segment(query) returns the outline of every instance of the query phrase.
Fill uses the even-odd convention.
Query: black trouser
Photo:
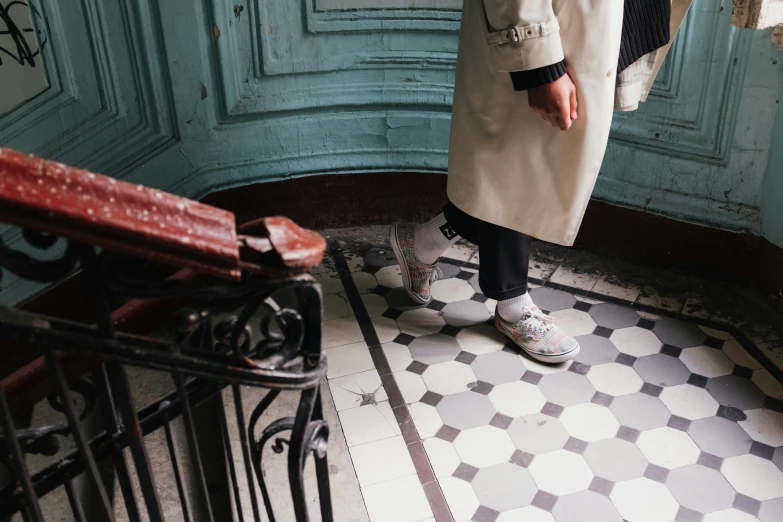
[[[479,248],[480,265],[479,270],[479,285],[485,296],[499,301],[520,296],[527,292],[529,261],[531,245],[531,237],[525,234],[480,220],[465,213],[450,202],[444,207],[444,215],[454,232]]]

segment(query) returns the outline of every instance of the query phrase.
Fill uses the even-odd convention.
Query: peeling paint
[[[233,12],[234,10],[234,14],[237,19],[241,19],[241,14],[244,9],[245,8],[241,5],[234,5]]]
[[[212,31],[215,40],[219,39],[221,35],[221,32],[217,25],[214,25]]]

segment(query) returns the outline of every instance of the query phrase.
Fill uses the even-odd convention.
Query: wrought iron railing
[[[274,452],[285,451],[295,520],[309,521],[303,474],[306,458],[314,455],[321,520],[332,521],[326,451],[329,429],[323,418],[319,387],[327,371],[321,347],[322,304],[320,287],[306,271],[320,262],[325,246],[323,239],[283,218],[261,219],[236,229],[233,214],[164,193],[0,149],[0,221],[23,228],[24,250],[0,244],[0,270],[31,282],[54,283],[79,270],[89,305],[90,321],[76,321],[0,305],[0,367],[7,373],[0,386],[0,521],[22,516],[25,521],[63,520],[57,504],[47,505],[47,495],[64,497],[73,520],[222,521],[276,519],[262,459],[265,445],[271,441]],[[147,404],[137,404],[128,372],[136,367],[159,371],[170,377],[170,390]],[[284,390],[299,391],[298,407],[291,415],[262,426],[262,415]],[[177,510],[165,505],[156,471],[167,465],[176,485]],[[61,415],[60,422],[31,426],[31,409],[41,400],[48,400],[49,407]],[[128,318],[142,313],[156,318],[156,334],[122,330]],[[150,462],[150,434],[163,429],[168,463]],[[221,455],[217,457],[198,440],[210,423],[218,423]],[[10,352],[29,354],[29,363],[18,369],[1,367]],[[248,386],[268,390],[249,412],[243,399]],[[211,485],[222,480],[228,493],[218,500]],[[111,493],[115,479],[120,494]],[[35,257],[19,250],[42,252]]]

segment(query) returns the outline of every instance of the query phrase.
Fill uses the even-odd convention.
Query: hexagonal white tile
[[[632,327],[614,331],[610,337],[610,339],[621,352],[637,357],[641,357],[658,353],[662,347],[662,343],[652,331],[638,327]]]
[[[737,492],[760,501],[768,500],[779,497],[783,491],[783,472],[775,466],[772,462],[753,455],[748,454],[743,456],[733,457],[725,460],[721,468],[721,472]]]
[[[426,392],[427,388],[421,376],[407,371],[402,371],[394,373],[394,378],[402,395],[404,400],[408,404],[419,402]]]
[[[398,372],[406,369],[413,361],[411,353],[407,346],[396,343],[384,343],[382,347],[392,372]]]
[[[723,352],[737,365],[752,369],[759,369],[763,366],[751,356],[739,342],[735,340],[726,341],[723,346]]]
[[[425,370],[422,376],[428,390],[443,395],[453,394],[469,390],[468,384],[476,382],[476,376],[470,367],[462,363],[455,361],[449,361],[449,362],[437,364],[429,367]]]
[[[399,265],[393,265],[391,266],[383,267],[375,273],[375,277],[379,284],[391,288],[403,286],[403,280],[401,274]]]
[[[709,327],[699,325],[699,328],[706,334],[711,337],[719,339],[726,341],[735,339],[730,333],[721,330],[717,330]]]
[[[478,508],[480,504],[471,484],[462,480],[452,477],[445,477],[438,480],[449,508],[455,520],[470,520]],[[401,497],[398,501],[405,501]]]
[[[703,522],[757,522],[758,519],[752,515],[743,512],[733,508],[725,510],[719,511],[707,514],[704,517]]]
[[[521,508],[501,513],[495,522],[555,522],[554,517],[549,513],[534,506],[528,506]]]
[[[694,347],[685,349],[681,353],[679,358],[691,372],[710,378],[731,374],[735,365],[722,351],[705,346]]]
[[[498,412],[511,417],[519,417],[540,412],[546,401],[544,397],[537,386],[520,381],[495,386],[488,396]]]
[[[423,445],[436,477],[441,478],[451,476],[460,464],[459,456],[453,444],[449,442],[433,437],[423,441]]]
[[[427,404],[420,402],[415,402],[409,405],[409,411],[421,439],[426,439],[430,437],[434,437],[438,430],[443,426],[443,422],[436,408]]]
[[[719,405],[711,395],[705,389],[687,384],[664,388],[659,398],[673,414],[691,420],[699,419],[714,416],[717,412]]]
[[[643,385],[643,381],[635,371],[631,367],[617,363],[609,363],[592,367],[587,375],[588,378],[597,391],[605,393],[614,396],[625,395],[639,391]]]
[[[560,496],[587,489],[595,476],[582,456],[565,450],[560,450],[537,456],[530,465],[529,469],[536,483],[541,490]]]
[[[448,303],[470,299],[476,293],[472,286],[467,281],[457,278],[437,280],[432,286],[431,292],[434,299],[441,302]]]
[[[767,369],[763,369],[759,370],[756,370],[753,375],[752,380],[765,394],[771,397],[779,399],[783,399],[783,386]]]
[[[699,448],[687,434],[669,427],[663,427],[641,433],[637,441],[637,445],[650,463],[669,469],[672,469],[697,462],[700,452]]]
[[[439,332],[445,326],[445,322],[437,310],[426,308],[421,308],[404,312],[397,320],[397,324],[401,332],[414,336],[420,336]]]
[[[508,435],[504,430],[491,426],[484,426],[463,431],[455,438],[454,445],[462,461],[470,465],[481,468],[503,463],[508,461],[515,449]]]
[[[747,419],[738,423],[749,436],[755,440],[773,447],[783,446],[783,414],[766,408],[759,408],[745,411]],[[780,495],[783,496],[783,490]]]
[[[479,325],[463,329],[459,332],[456,338],[462,350],[476,355],[480,355],[502,350],[508,339],[500,333],[497,329],[492,326],[486,325]]]
[[[380,343],[386,343],[391,342],[400,334],[400,330],[397,324],[397,322],[392,319],[385,317],[376,317],[371,319]]]
[[[569,434],[578,439],[588,442],[595,441],[615,436],[620,426],[620,424],[609,409],[592,403],[587,403],[565,408],[559,419]]]
[[[558,326],[562,328],[571,335],[575,337],[592,333],[596,329],[597,325],[589,313],[574,309],[569,309],[565,310],[557,311],[551,314]]]
[[[616,484],[610,496],[624,520],[636,522],[669,522],[674,521],[679,508],[678,504],[665,485],[643,477]]]

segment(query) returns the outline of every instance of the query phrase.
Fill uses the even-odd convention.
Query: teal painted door
[[[385,171],[445,172],[460,9],[458,0],[214,0],[188,1],[140,0],[32,0],[38,12],[36,34],[46,41],[35,65],[45,69],[48,85],[42,93],[0,116],[0,144],[196,198],[221,188],[310,174]],[[712,226],[756,232],[761,228],[759,201],[781,85],[780,52],[764,33],[733,29],[729,24],[730,1],[697,0],[657,81],[652,97],[638,112],[616,115],[610,145],[595,195],[601,199]],[[36,291],[6,274],[0,300],[16,302]],[[7,228],[0,231],[5,243],[22,247],[19,231]]]

